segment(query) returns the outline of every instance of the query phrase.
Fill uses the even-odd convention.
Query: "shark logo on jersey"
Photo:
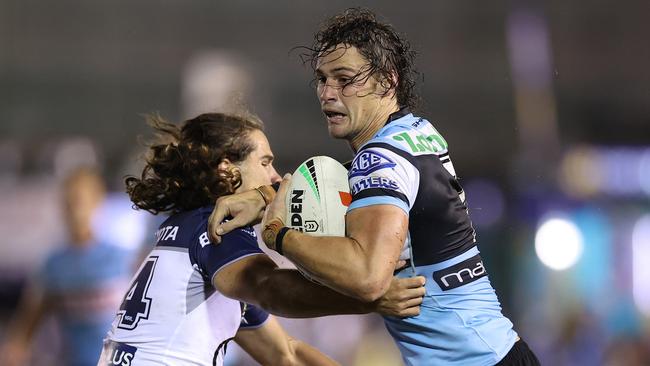
[[[356,156],[352,164],[349,176],[351,178],[357,176],[365,176],[377,170],[394,167],[397,165],[391,159],[375,151],[363,151]]]

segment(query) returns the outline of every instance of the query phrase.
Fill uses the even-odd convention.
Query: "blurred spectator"
[[[583,308],[568,313],[562,323],[561,333],[556,340],[553,353],[554,357],[553,364],[560,365],[602,365],[606,341],[603,330],[599,326],[597,320]]]
[[[636,336],[630,336],[620,337],[611,341],[606,351],[604,366],[645,366],[650,365],[650,340],[647,335],[641,335],[640,337]]]
[[[64,350],[56,365],[88,365],[95,364],[101,350],[102,341],[118,306],[131,270],[131,262],[128,258],[129,251],[96,241],[92,226],[93,216],[105,197],[104,182],[97,172],[88,168],[78,168],[67,176],[63,185],[62,195],[66,228],[69,236],[67,244],[51,253],[28,284],[7,331],[5,340],[0,351],[0,364],[10,366],[28,364],[36,350],[30,352],[32,337],[48,315],[54,315],[59,322]]]

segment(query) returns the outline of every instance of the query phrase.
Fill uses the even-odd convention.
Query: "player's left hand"
[[[401,278],[393,277],[390,287],[384,295],[374,303],[375,309],[374,311],[383,315],[399,317],[410,317],[420,315],[420,305],[425,294],[425,289],[424,285],[426,280],[424,276],[417,276],[415,277]]]
[[[286,202],[286,198],[291,181],[291,174],[286,174],[283,178],[278,190],[273,200],[266,208],[262,221],[262,228],[265,228],[268,223],[275,219],[279,219],[284,225],[285,223],[287,211]],[[265,242],[270,248],[274,249],[274,243],[268,242],[268,238],[266,238],[262,235]],[[271,238],[274,242],[275,237]]]
[[[212,243],[220,243],[222,236],[233,230],[247,225],[259,223],[265,206],[264,198],[255,190],[250,190],[238,194],[234,194],[221,197],[215,202],[215,207],[208,220],[208,233]],[[228,221],[223,220],[229,216],[233,218]]]

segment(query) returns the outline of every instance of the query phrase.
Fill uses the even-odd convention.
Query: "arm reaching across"
[[[424,277],[418,277],[402,279],[393,278],[384,296],[372,302],[364,302],[341,294],[328,288],[307,280],[295,270],[281,269],[266,255],[257,255],[244,258],[228,265],[216,273],[213,279],[214,286],[226,296],[257,305],[278,316],[304,318],[340,314],[357,314],[377,312],[383,315],[402,317],[419,315],[419,306],[425,291],[423,286],[425,281]]]

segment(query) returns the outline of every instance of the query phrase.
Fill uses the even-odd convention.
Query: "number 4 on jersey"
[[[150,305],[152,299],[146,296],[150,285],[158,258],[157,256],[152,256],[144,263],[140,271],[131,286],[123,301],[117,314],[120,318],[117,328],[132,330],[136,328],[140,319],[147,319],[149,315]]]

